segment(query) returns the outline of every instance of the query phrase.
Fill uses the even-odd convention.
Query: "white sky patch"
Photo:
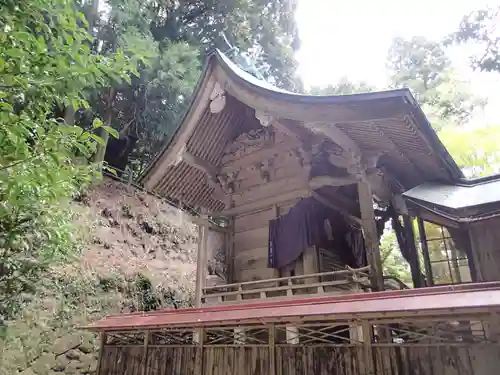
[[[382,88],[387,86],[388,79],[385,66],[387,54],[393,38],[398,36],[406,38],[421,36],[438,40],[456,30],[462,17],[473,10],[500,4],[500,0],[422,0],[415,2],[396,0],[352,0],[348,2],[332,0],[300,0],[296,16],[301,40],[301,47],[296,56],[299,62],[299,74],[306,86],[322,86],[336,83],[343,75],[354,81],[365,81]],[[476,93],[488,98],[489,103],[484,113],[474,120],[500,123],[500,72],[491,74],[472,72],[468,65],[469,50],[463,46],[450,51],[450,56],[461,78],[471,82]]]

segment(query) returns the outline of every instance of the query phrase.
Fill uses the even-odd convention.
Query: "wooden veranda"
[[[369,293],[345,296],[239,305],[207,307],[202,309],[166,310],[109,317],[87,328],[102,332],[102,351],[98,375],[310,375],[329,375],[333,374],[358,375],[380,374],[389,375],[495,375],[500,367],[500,344],[498,326],[500,307],[500,283],[486,283],[479,285],[470,284],[457,287],[438,287],[415,290]]]

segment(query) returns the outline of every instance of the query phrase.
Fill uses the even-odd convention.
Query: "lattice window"
[[[485,343],[493,343],[492,338],[487,335],[485,330],[485,326],[482,321],[461,320],[421,321],[394,323],[383,323],[374,325],[375,343],[381,344],[385,343],[398,344],[426,344],[430,345],[437,344],[462,344]]]
[[[267,345],[269,338],[269,328],[264,326],[258,327],[240,327],[230,327],[208,328],[205,329],[205,338],[204,345]]]
[[[427,237],[427,244],[434,284],[457,284],[471,281],[471,274],[468,261],[467,256],[464,250],[459,250],[456,245],[448,230],[444,227],[429,223],[425,223],[425,229]]]
[[[144,332],[117,332],[115,333],[108,333],[107,338],[106,345],[115,345],[119,346],[124,345],[143,345],[144,343],[145,336]]]
[[[150,333],[150,345],[194,345],[194,331],[192,330],[181,331],[165,330],[159,331],[154,331]]]
[[[276,327],[276,344],[289,344],[312,345],[320,344],[329,345],[347,345],[360,343],[358,333],[359,325],[340,325],[337,323],[333,324],[320,324],[309,324],[297,326],[291,325],[281,325]]]

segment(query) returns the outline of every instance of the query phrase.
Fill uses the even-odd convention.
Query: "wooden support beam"
[[[207,219],[203,219],[202,217],[196,216],[192,216],[192,222],[197,225],[203,225],[208,226],[210,230],[213,230],[224,233],[228,233],[230,231],[230,227],[221,227],[211,222]]]
[[[241,192],[234,193],[232,196],[234,206],[240,206],[278,195],[279,194],[283,194],[290,191],[303,188],[307,188],[309,180],[309,172],[305,167],[303,170],[299,170],[295,176],[291,177],[274,180],[254,186]]]
[[[312,192],[311,194],[316,200],[324,205],[329,207],[336,211],[340,212],[343,215],[351,221],[357,224],[361,224],[363,222],[360,218],[353,215],[345,211],[345,209],[334,203],[329,200],[318,193],[316,192]]]
[[[142,367],[141,375],[148,375],[148,353],[150,337],[150,332],[146,331],[144,334],[143,354]]]
[[[422,252],[424,263],[426,278],[427,282],[427,286],[432,286],[434,285],[432,269],[429,252],[425,229],[424,223],[423,219],[419,217],[418,219],[418,223],[419,235]]]
[[[318,252],[316,246],[310,246],[304,250],[302,259],[303,263],[303,269],[304,275],[312,274],[316,274],[320,272],[319,267],[319,261]],[[312,277],[304,280],[306,284],[314,284],[319,282],[319,277]]]
[[[363,321],[362,324],[363,345],[364,349],[364,361],[365,368],[364,374],[371,375],[375,374],[373,350],[373,330],[372,326],[369,321]]]
[[[355,184],[359,181],[356,177],[352,176],[338,177],[328,176],[317,176],[309,179],[309,187],[312,189],[318,189],[325,186],[342,186]]]
[[[372,194],[370,184],[364,181],[358,182],[358,191],[363,233],[364,235],[367,257],[369,264],[373,269],[372,285],[375,290],[383,290],[384,286],[383,273],[376,226],[375,219]]]
[[[230,155],[225,157],[220,172],[225,174],[240,170],[241,168],[258,163],[284,153],[289,152],[301,146],[301,144],[297,141],[291,141],[293,142],[280,143],[270,146],[261,148],[253,152],[246,155],[237,157]]]
[[[219,168],[204,160],[197,156],[196,156],[185,150],[182,155],[182,160],[189,165],[203,172],[212,179],[216,181],[216,177],[219,172]]]
[[[104,353],[104,349],[106,344],[107,338],[107,333],[105,332],[101,332],[100,334],[99,351],[99,355],[97,367],[97,375],[102,375],[103,359]]]
[[[269,339],[268,343],[269,345],[269,375],[276,375],[276,329],[274,325],[270,325],[268,329]]]
[[[199,225],[198,245],[197,262],[196,280],[195,299],[195,307],[200,308],[202,304],[203,289],[206,283],[207,269],[207,262],[208,230],[208,226],[204,225]]]
[[[208,162],[192,154],[184,149],[180,156],[181,160],[192,167],[197,169],[204,173],[206,178],[207,184],[214,190],[213,194],[214,198],[223,202],[228,206],[229,204],[229,196],[225,194],[217,179],[217,176],[220,172],[220,168],[215,166]]]
[[[240,215],[251,212],[271,207],[278,204],[292,200],[310,196],[310,189],[300,189],[296,190],[271,197],[232,208],[216,213],[216,216],[227,217]]]
[[[342,131],[333,124],[329,123],[309,123],[305,122],[304,126],[315,133],[320,133],[331,139],[335,143],[338,145],[348,153],[355,157],[361,157],[362,153],[357,143],[348,136]]]
[[[197,343],[195,358],[195,371],[194,373],[198,375],[203,375],[203,358],[204,350],[205,336],[205,332],[204,328],[197,328],[194,333],[194,339],[193,341]]]
[[[230,229],[228,233],[226,233],[226,255],[227,277],[227,283],[235,283],[234,270],[235,259],[234,255],[235,253],[234,244],[235,225],[234,217],[229,218],[229,227]]]
[[[410,265],[414,287],[417,288],[424,287],[421,273],[420,268],[420,264],[419,260],[418,253],[415,242],[415,237],[412,219],[409,215],[403,215],[403,222],[404,226],[406,243],[410,257]]]
[[[291,344],[295,345],[299,344],[300,340],[299,339],[299,331],[297,326],[293,325],[287,325],[285,329],[286,329],[286,340],[287,344]]]

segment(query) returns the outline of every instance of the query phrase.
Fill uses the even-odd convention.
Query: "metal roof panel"
[[[356,294],[316,298],[307,298],[292,301],[260,302],[244,304],[224,305],[202,308],[172,309],[143,313],[124,314],[105,318],[85,328],[96,331],[133,330],[155,328],[195,327],[231,324],[244,324],[261,323],[294,319],[311,320],[324,316],[343,318],[368,318],[375,315],[396,313],[400,316],[414,314],[425,315],[448,314],[452,311],[478,309],[500,310],[500,282],[478,284],[466,284],[451,286]]]

